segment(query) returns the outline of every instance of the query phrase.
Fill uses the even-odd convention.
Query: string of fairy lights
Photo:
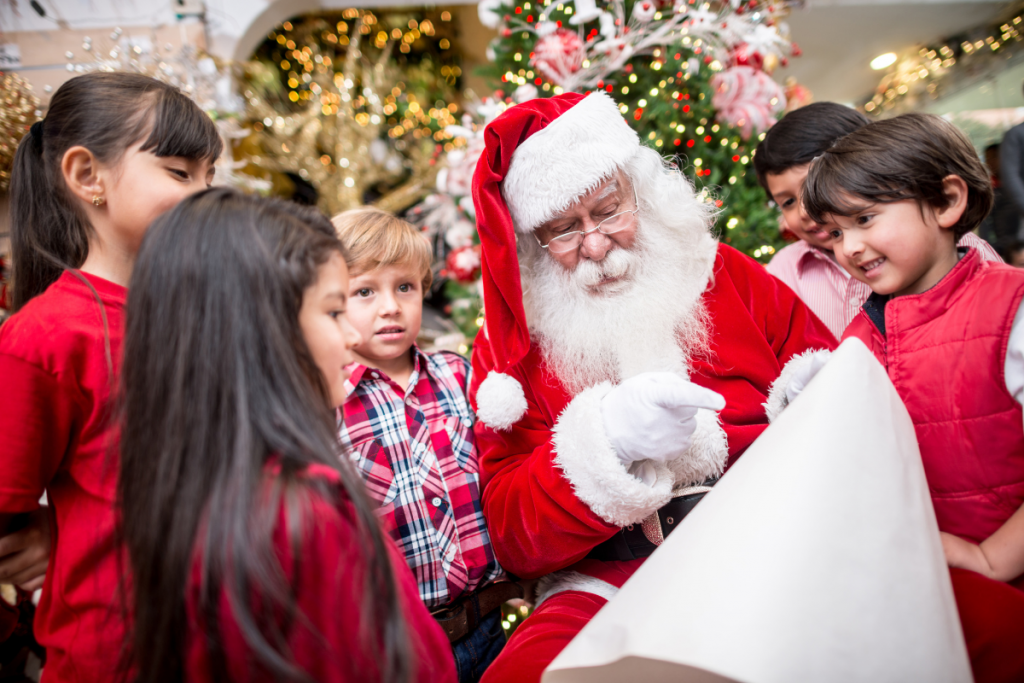
[[[934,44],[921,47],[916,54],[910,55],[895,64],[882,79],[873,96],[862,104],[863,111],[872,115],[890,115],[900,110],[906,99],[922,97],[934,98],[940,96],[945,81],[950,80],[950,76],[958,72],[975,72],[984,70],[971,69],[984,60],[1007,59],[1021,53],[1022,30],[1024,26],[1024,11],[1019,11],[1015,16],[1003,22],[962,34]]]

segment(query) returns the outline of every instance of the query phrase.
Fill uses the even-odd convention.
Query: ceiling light
[[[870,62],[870,65],[873,70],[880,70],[888,67],[895,63],[897,59],[897,55],[891,52],[879,55]]]

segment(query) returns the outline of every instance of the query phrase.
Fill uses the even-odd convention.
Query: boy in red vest
[[[976,249],[957,248],[957,240],[980,223],[993,204],[991,183],[970,142],[951,124],[933,115],[911,114],[871,124],[842,138],[813,163],[804,187],[803,205],[811,220],[830,224],[836,260],[852,275],[874,291],[843,335],[862,340],[885,367],[913,420],[944,546],[975,678],[979,682],[1024,681],[1024,511],[1024,418],[1021,405],[1024,395],[1024,272],[1006,265],[983,261]]]

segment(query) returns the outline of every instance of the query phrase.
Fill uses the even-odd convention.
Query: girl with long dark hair
[[[34,124],[17,149],[11,181],[12,299],[15,314],[0,327],[0,538],[0,579],[33,588],[45,570],[45,582],[34,625],[35,635],[48,652],[43,681],[96,681],[109,679],[119,659],[124,638],[123,611],[117,601],[121,574],[115,539],[115,501],[117,468],[117,431],[111,419],[111,404],[119,367],[126,288],[143,234],[153,219],[185,197],[208,187],[222,144],[213,122],[186,96],[172,86],[135,74],[97,73],[71,78],[54,93],[45,120]],[[45,559],[50,526],[55,539],[48,563],[36,561],[41,540]],[[45,490],[50,508],[38,507]]]
[[[132,672],[136,681],[454,681],[454,665],[446,637],[426,610],[400,553],[381,532],[359,476],[338,456],[333,407],[343,401],[351,348],[361,340],[345,318],[348,275],[342,248],[329,221],[316,211],[218,189],[190,197],[156,222],[146,237],[131,281],[124,354],[120,495],[124,538],[132,571]]]

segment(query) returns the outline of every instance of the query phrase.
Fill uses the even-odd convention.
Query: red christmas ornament
[[[749,66],[759,70],[763,70],[764,58],[760,53],[755,50],[751,49],[749,45],[745,43],[741,43],[732,51],[732,66]]]
[[[446,260],[448,275],[452,276],[460,283],[471,283],[476,281],[480,275],[481,260],[477,246],[464,246],[450,252]]]

